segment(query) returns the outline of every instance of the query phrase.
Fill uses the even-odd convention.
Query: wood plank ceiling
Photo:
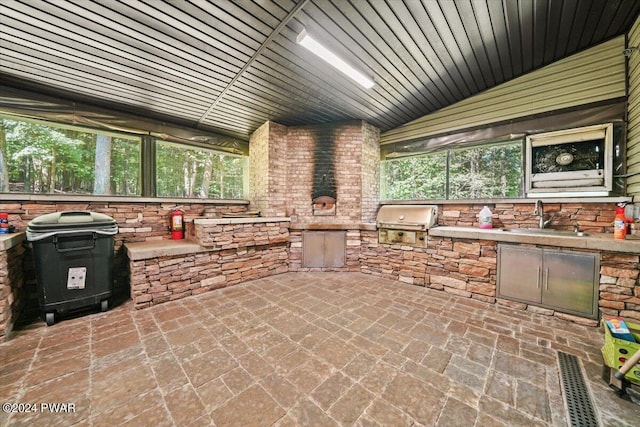
[[[279,0],[195,0],[189,1],[167,0],[1,0],[0,5],[0,81],[7,86],[18,87],[202,129],[246,139],[259,126],[269,119],[285,125],[315,124],[354,119],[365,120],[385,131],[560,59],[627,32],[640,12],[640,1],[628,0]],[[303,29],[377,82],[371,90],[363,89],[297,44],[296,35]]]

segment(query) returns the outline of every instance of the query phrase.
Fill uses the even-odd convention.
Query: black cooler
[[[113,290],[113,270],[114,236],[118,230],[116,221],[107,215],[88,211],[64,211],[40,216],[29,222],[27,229],[27,239],[33,246],[40,308],[47,325],[53,325],[55,313],[60,313],[79,308],[97,305],[105,312],[108,308],[108,302]]]

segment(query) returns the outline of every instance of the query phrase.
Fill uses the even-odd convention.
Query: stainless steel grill
[[[376,220],[378,231],[379,243],[392,244],[399,244],[418,247],[426,247],[427,243],[427,230],[436,224],[437,218],[437,206],[433,205],[384,205],[379,209]]]

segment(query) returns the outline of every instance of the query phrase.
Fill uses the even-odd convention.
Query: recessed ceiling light
[[[319,43],[307,34],[306,30],[303,29],[297,37],[297,43],[306,48],[360,84],[368,89],[374,86],[375,82],[348,64],[332,52]]]

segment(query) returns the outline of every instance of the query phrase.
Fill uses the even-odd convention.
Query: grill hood
[[[437,216],[437,205],[384,205],[379,208],[376,220],[377,227],[382,228],[402,230],[413,230],[424,231],[436,224]]]

